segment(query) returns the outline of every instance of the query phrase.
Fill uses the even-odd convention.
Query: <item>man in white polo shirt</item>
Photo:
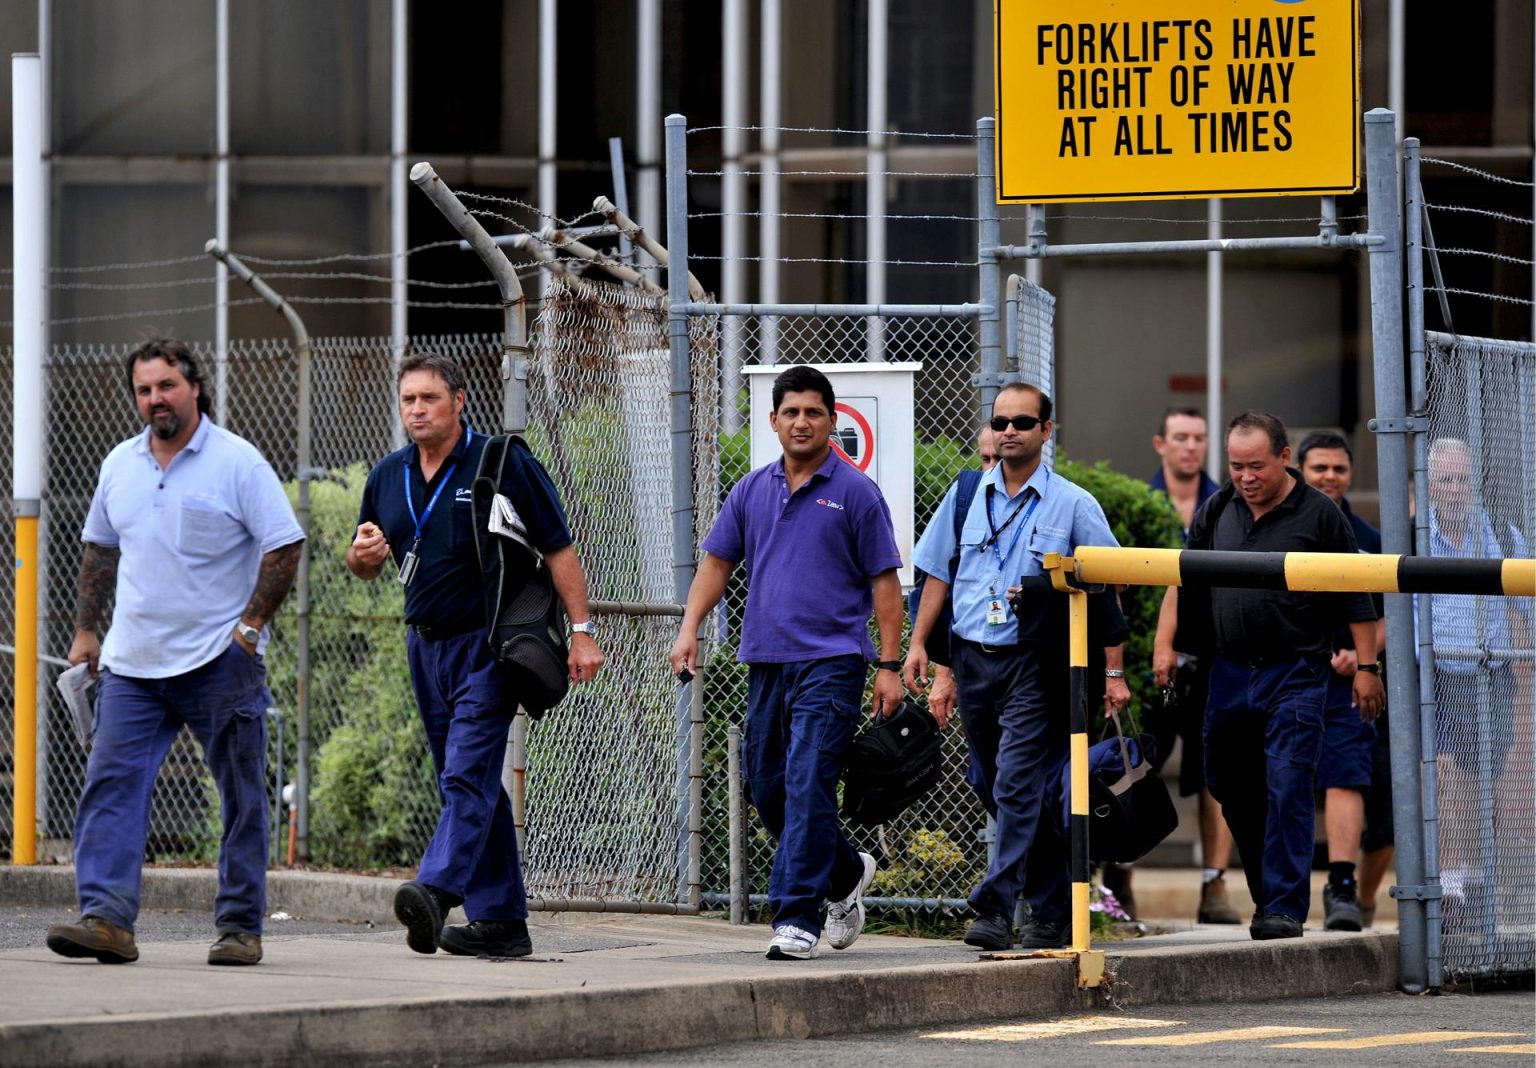
[[[103,462],[85,525],[70,662],[89,663],[100,679],[94,738],[76,818],[74,848],[80,921],[49,927],[47,945],[60,955],[123,964],[138,959],[134,936],[152,790],[156,774],[183,724],[197,736],[220,794],[223,822],[215,919],[219,937],[208,953],[210,965],[250,965],[260,961],[268,830],[265,775],[267,689],[262,658],[269,622],[293,583],[304,535],[271,466],[251,444],[210,422],[200,369],[185,343],[157,338],[140,345],[126,359],[126,379],[145,430],[114,447]],[[112,595],[115,605],[104,644],[97,639]]]

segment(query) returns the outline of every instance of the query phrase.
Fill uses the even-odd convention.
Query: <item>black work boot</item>
[[[399,886],[394,899],[394,911],[397,918],[407,929],[407,946],[414,951],[423,954],[436,953],[446,914],[456,903],[440,890],[427,884],[409,880]]]
[[[965,944],[989,951],[1003,951],[1011,948],[1013,943],[1013,928],[1009,918],[1001,914],[988,914],[980,916],[969,925],[963,937]]]
[[[510,921],[472,921],[466,924],[444,926],[439,939],[439,946],[450,954],[481,957],[523,957],[532,953],[532,944],[525,919]]]

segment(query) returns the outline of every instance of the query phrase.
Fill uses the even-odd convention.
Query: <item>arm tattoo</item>
[[[292,586],[304,542],[298,541],[263,554],[254,590],[242,615],[242,619],[256,621],[259,626],[270,622]]]
[[[75,629],[99,633],[107,615],[107,605],[115,590],[115,581],[121,549],[85,542],[83,549],[82,558],[77,580],[77,595],[74,613]]]

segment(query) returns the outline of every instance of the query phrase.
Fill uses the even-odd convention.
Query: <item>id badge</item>
[[[401,562],[397,578],[398,582],[404,586],[408,586],[414,577],[420,560],[413,549],[406,553]]]
[[[1004,625],[1007,621],[1007,611],[1004,600],[993,596],[988,602],[986,621],[989,625]]]

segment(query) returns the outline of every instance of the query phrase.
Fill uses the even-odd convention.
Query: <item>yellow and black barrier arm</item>
[[[1059,558],[1058,566],[1067,565],[1076,584],[1175,586],[1187,585],[1314,592],[1435,593],[1504,596],[1536,596],[1536,559],[1481,559],[1350,553],[1244,552],[1080,546],[1071,557]]]
[[[1100,986],[1104,969],[1103,953],[1090,949],[1088,805],[1088,748],[1085,672],[1088,661],[1087,588],[1101,585],[1200,586],[1317,592],[1438,593],[1536,597],[1536,560],[1447,558],[1351,553],[1272,553],[1079,546],[1071,558],[1049,553],[1042,562],[1055,587],[1069,595],[1070,655],[1070,861],[1072,916],[1071,950],[1041,951],[1035,956],[1072,956],[1078,960],[1078,987]]]

